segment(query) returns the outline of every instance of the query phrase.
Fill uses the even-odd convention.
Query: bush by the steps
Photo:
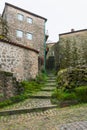
[[[64,90],[65,91],[70,91],[68,92],[73,91],[74,88],[81,86],[86,86],[87,84],[87,66],[78,66],[74,68],[69,68],[62,70],[58,72],[57,80],[58,84],[58,88],[60,88]]]

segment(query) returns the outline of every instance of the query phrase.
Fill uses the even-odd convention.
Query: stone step
[[[57,85],[56,82],[48,82],[50,83],[46,83],[45,86],[56,86]]]
[[[50,92],[54,90],[56,88],[50,89],[46,88],[48,89],[41,89],[41,91],[45,91]]]
[[[57,105],[50,105],[46,107],[40,107],[29,109],[20,109],[10,110],[2,111],[0,112],[0,116],[14,115],[28,113],[30,113],[37,112],[35,113],[39,112],[43,112],[49,109],[56,108],[57,108]]]
[[[43,88],[42,87],[41,91],[47,91],[45,90],[50,91],[52,91],[56,88],[53,86],[48,87],[50,86],[48,86]]]
[[[56,79],[56,77],[54,76],[48,76],[47,80],[48,79]]]
[[[50,99],[51,98],[51,94],[50,96],[30,96],[30,98],[35,99]]]
[[[52,92],[50,91],[39,91],[41,92],[31,96],[47,96],[45,97],[50,96],[52,95]]]
[[[52,105],[51,100],[51,98],[46,99],[48,98],[30,98],[28,99],[27,99],[23,102],[21,102],[14,104],[10,106],[5,107],[1,109],[0,110],[1,111],[9,110],[22,109],[30,109],[38,107],[44,107],[42,106],[46,107],[50,105]]]
[[[56,82],[56,79],[47,79],[47,82]]]

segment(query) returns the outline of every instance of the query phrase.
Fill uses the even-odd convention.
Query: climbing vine
[[[8,39],[7,35],[8,33],[8,26],[6,20],[1,17],[0,18],[0,39]]]

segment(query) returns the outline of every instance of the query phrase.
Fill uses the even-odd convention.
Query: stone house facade
[[[8,3],[5,3],[5,7],[2,15],[3,21],[4,19],[7,23],[8,29],[7,37],[9,37],[9,40],[4,39],[0,39],[0,69],[3,71],[12,72],[15,77],[20,81],[21,80],[26,80],[30,79],[35,78],[38,73],[38,67],[39,69],[38,61],[38,57],[40,57],[40,56],[44,58],[44,45],[46,41],[45,41],[47,37],[45,34],[45,24],[47,20],[47,19],[43,17],[25,10],[15,6]]]
[[[59,35],[59,41],[56,45],[57,50],[56,48],[55,50],[56,54],[55,60],[56,58],[56,65],[57,69],[62,69],[70,67],[74,67],[80,65],[87,65],[87,29],[74,31],[72,28],[71,32],[60,34]]]
[[[9,33],[8,33],[10,40],[15,42],[26,46],[29,47],[33,48],[39,51],[39,54],[42,56],[44,56],[44,50],[45,34],[45,24],[47,20],[47,19],[43,17],[33,13],[20,8],[16,6],[12,5],[8,3],[5,3],[5,7],[3,12],[2,17],[7,21],[9,29]]]

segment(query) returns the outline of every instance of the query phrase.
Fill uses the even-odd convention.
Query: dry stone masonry
[[[8,72],[12,72],[13,74],[17,79],[18,80],[27,80],[31,78],[35,78],[38,73],[38,51],[34,50],[35,49],[26,48],[25,46],[21,46],[18,44],[9,42],[4,40],[0,40],[0,66],[1,70]]]

